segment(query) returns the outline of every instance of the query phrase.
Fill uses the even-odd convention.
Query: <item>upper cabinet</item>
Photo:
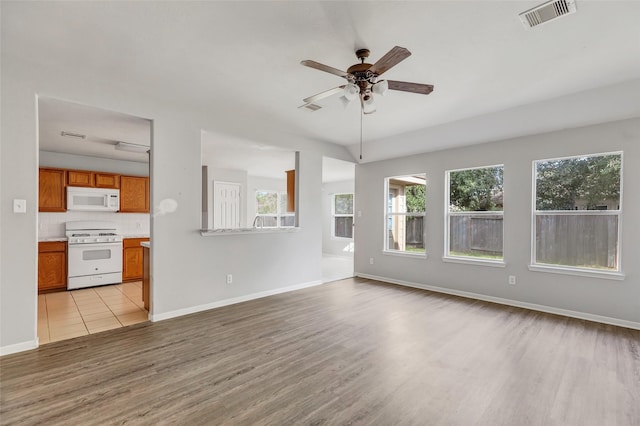
[[[286,170],[287,182],[287,212],[295,212],[295,176],[296,170]]]
[[[44,212],[62,212],[66,211],[65,195],[66,177],[66,171],[62,169],[44,168],[39,168],[39,211]]]
[[[120,213],[149,213],[149,177],[129,176],[120,176]]]
[[[94,173],[90,171],[74,170],[67,170],[67,185],[77,187],[94,187]]]
[[[88,171],[76,170],[67,170],[67,185],[77,187],[92,187],[103,188],[118,189],[120,185],[120,175],[109,173]]]
[[[43,167],[39,169],[39,212],[66,212],[66,186],[120,189],[120,212],[149,213],[149,178],[138,176],[122,176],[118,174],[102,172],[79,170],[72,170]]]
[[[98,188],[103,188],[120,189],[120,175],[108,173],[96,172],[94,174],[94,186]]]

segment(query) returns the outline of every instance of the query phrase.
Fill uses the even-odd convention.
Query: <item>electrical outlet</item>
[[[514,275],[510,275],[508,278],[508,284],[512,285],[516,285],[516,276]]]
[[[372,266],[374,263],[374,259],[372,256],[369,260],[369,262]]]
[[[357,213],[357,217],[362,217],[362,211],[358,211]]]
[[[227,274],[226,277],[226,282],[227,284],[231,284],[233,282],[233,278],[232,274]]]

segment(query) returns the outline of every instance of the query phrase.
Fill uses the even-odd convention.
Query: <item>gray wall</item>
[[[153,120],[153,135],[151,161],[152,315],[157,318],[196,309],[221,301],[308,283],[321,282],[322,223],[321,210],[322,155],[350,161],[352,157],[343,147],[306,140],[291,134],[282,134],[263,140],[259,129],[246,125],[241,118],[230,116],[223,106],[217,107],[210,104],[198,108],[175,99],[163,99],[163,94],[139,84],[128,84],[120,79],[101,80],[97,75],[84,74],[73,67],[55,69],[33,65],[28,51],[18,57],[5,54],[13,40],[3,39],[1,97],[2,140],[0,181],[1,189],[0,349],[3,353],[27,349],[35,345],[37,309],[37,240],[38,152],[36,110],[38,94],[120,112]],[[201,222],[201,129],[222,129],[226,134],[237,132],[244,138],[300,152],[300,231],[296,233],[202,237],[199,233]],[[12,199],[26,199],[27,214],[13,214]],[[163,200],[175,200],[178,209],[170,213],[163,209]],[[226,273],[234,273],[233,285],[224,284]]]
[[[322,201],[323,229],[322,249],[323,253],[327,254],[351,257],[353,256],[354,241],[346,239],[339,239],[332,237],[333,233],[332,208],[332,202],[333,194],[342,193],[353,193],[355,189],[355,182],[351,180],[349,181],[344,181],[324,183],[322,190]]]
[[[640,196],[640,118],[549,133],[365,164],[356,167],[356,211],[362,211],[362,217],[356,220],[356,242],[355,269],[357,273],[382,277],[410,284],[440,287],[449,290],[466,292],[593,315],[640,323]],[[621,281],[529,271],[531,239],[532,160],[604,152],[624,150],[623,171],[622,266],[626,278]],[[443,262],[444,242],[444,187],[446,170],[489,165],[504,164],[505,207],[504,212],[504,248],[505,268]],[[383,254],[384,177],[423,172],[427,174],[426,259],[410,258]],[[517,275],[517,286],[507,285],[508,275]],[[368,264],[372,256],[375,264]]]

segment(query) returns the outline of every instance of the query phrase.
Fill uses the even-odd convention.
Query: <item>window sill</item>
[[[506,263],[502,260],[498,260],[482,259],[461,257],[443,256],[442,259],[443,262],[455,263],[477,265],[494,267],[498,267],[502,268],[506,267]]]
[[[555,273],[559,274],[579,276],[615,280],[625,280],[625,274],[620,272],[599,271],[595,270],[588,270],[575,268],[563,267],[548,265],[534,264],[536,265],[529,265],[528,268],[530,271],[539,272]]]
[[[201,236],[205,237],[218,236],[239,235],[248,234],[263,234],[286,233],[290,233],[297,232],[302,228],[298,227],[288,227],[286,228],[249,228],[227,229],[215,229],[201,230],[200,232]]]
[[[397,256],[400,257],[417,258],[424,259],[428,258],[426,253],[416,253],[399,251],[383,250],[383,255]]]
[[[340,237],[332,236],[331,238],[332,240],[349,241],[353,241],[353,238],[345,237]]]

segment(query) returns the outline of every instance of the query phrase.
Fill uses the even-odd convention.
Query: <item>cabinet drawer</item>
[[[66,247],[67,243],[63,241],[48,241],[44,242],[38,242],[38,250],[40,253],[45,252],[62,252],[66,251]]]
[[[140,243],[143,242],[148,242],[150,238],[127,238],[123,239],[123,248],[141,248]]]

